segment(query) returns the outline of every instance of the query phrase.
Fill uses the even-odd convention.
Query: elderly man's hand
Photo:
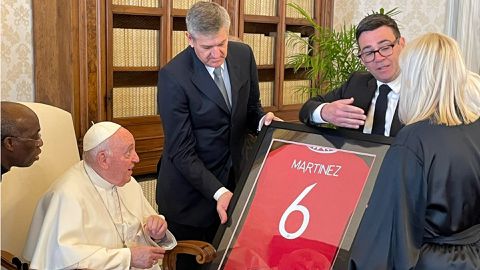
[[[233,193],[229,191],[228,191],[223,194],[220,197],[217,202],[217,207],[216,207],[221,223],[221,224],[225,224],[228,218],[226,211],[228,208],[228,206],[233,195]]]
[[[131,255],[131,267],[140,268],[142,269],[149,268],[158,263],[159,260],[163,259],[165,251],[166,250],[160,247],[140,246],[130,247]]]
[[[164,237],[167,230],[167,223],[163,218],[158,215],[152,215],[147,218],[146,224],[144,225],[146,231],[153,239],[158,240],[162,239]]]

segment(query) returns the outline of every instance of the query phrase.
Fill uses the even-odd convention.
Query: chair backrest
[[[78,151],[73,123],[71,114],[63,110],[49,105],[38,103],[26,103],[23,104],[31,108],[37,115],[40,122],[41,134],[44,144],[38,161],[28,168],[19,168],[13,167],[11,171],[3,175],[1,186],[1,249],[6,250],[17,256],[21,256],[26,239],[33,214],[37,203],[40,198],[49,187],[52,182],[71,166],[80,160],[80,156]]]

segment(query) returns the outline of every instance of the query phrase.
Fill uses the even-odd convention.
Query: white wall
[[[445,24],[446,8],[447,0],[431,0],[427,1],[423,0],[334,0],[334,28],[338,29],[343,25],[357,24],[366,15],[383,8],[387,11],[397,7],[401,13],[393,17],[399,26],[401,34],[406,38],[407,42],[422,34],[429,32],[443,32]]]

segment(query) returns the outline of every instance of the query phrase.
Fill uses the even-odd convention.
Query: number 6
[[[283,214],[280,220],[279,225],[279,231],[282,236],[287,239],[294,239],[300,236],[305,230],[308,225],[310,215],[308,210],[305,206],[297,204],[313,189],[316,183],[305,188],[302,192],[286,210]],[[300,211],[303,215],[303,221],[300,227],[296,232],[290,233],[286,231],[285,227],[285,223],[289,215],[295,211]]]

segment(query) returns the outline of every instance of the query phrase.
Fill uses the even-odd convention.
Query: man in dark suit
[[[227,210],[236,181],[240,175],[243,160],[242,151],[245,138],[248,132],[255,134],[264,122],[267,126],[275,117],[273,113],[264,113],[260,105],[257,70],[252,50],[246,44],[228,41],[230,21],[227,11],[218,4],[211,2],[198,2],[191,7],[186,18],[189,46],[160,70],[158,86],[158,103],[165,136],[164,150],[159,169],[156,198],[159,209],[169,221],[169,228],[178,240],[187,239],[196,239],[212,242],[219,224],[227,221]]]
[[[356,31],[356,38],[359,51],[358,57],[369,72],[354,72],[343,85],[322,96],[317,96],[310,99],[302,106],[299,115],[301,121],[308,125],[316,125],[326,123],[331,123],[339,127],[354,129],[364,133],[369,133],[387,136],[394,136],[402,126],[398,119],[397,106],[401,87],[399,78],[400,70],[398,60],[400,52],[405,45],[405,39],[401,36],[396,22],[388,16],[383,14],[373,14],[364,18],[359,24]]]

